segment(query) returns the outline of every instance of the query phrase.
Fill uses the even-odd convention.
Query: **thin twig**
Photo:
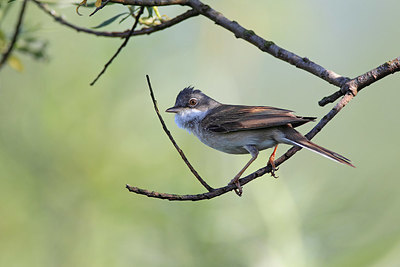
[[[135,19],[135,22],[132,27],[130,32],[116,52],[106,64],[102,70],[97,76],[90,84],[92,87],[100,77],[104,74],[108,67],[118,55],[126,45],[128,42],[131,36],[132,31],[133,32],[137,25],[139,21],[140,16],[143,14],[144,8],[142,5]]]
[[[188,160],[184,153],[180,148],[174,139],[172,135],[168,129],[159,111],[157,104],[157,102],[154,95],[149,76],[147,75],[146,74],[147,82],[149,87],[150,93],[156,113],[162,125],[163,129],[178,152],[183,160],[186,164],[190,170],[200,183],[210,192],[214,190],[214,189],[205,182],[200,176]]]
[[[24,0],[22,4],[18,18],[17,23],[15,27],[14,33],[10,43],[7,49],[2,55],[2,57],[0,61],[0,69],[4,66],[12,52],[18,39],[19,34],[23,19],[24,14],[26,9],[27,0]]]
[[[78,32],[82,32],[98,36],[117,38],[123,38],[127,37],[130,32],[130,29],[122,32],[99,31],[86,28],[75,25],[65,20],[62,16],[58,15],[55,11],[50,9],[48,5],[44,4],[37,0],[31,0],[41,9],[47,14],[52,17],[55,21],[63,25],[73,29]],[[130,36],[135,36],[149,34],[162,30],[175,25],[189,18],[199,15],[197,11],[190,9],[182,14],[160,24],[155,26],[134,31]]]
[[[316,126],[311,129],[305,136],[310,140],[316,135],[355,97],[352,91],[359,91],[369,85],[379,80],[381,78],[372,80],[367,77],[370,77],[371,73],[382,73],[379,71],[383,65],[388,64],[390,69],[395,72],[400,70],[399,57],[374,69],[347,82],[347,84],[351,84],[352,87],[336,105],[320,120]],[[163,193],[148,190],[128,185],[125,187],[131,192],[154,198],[165,199],[172,201],[196,201],[210,199],[219,196],[235,189],[237,185],[228,185],[223,187],[217,188],[210,192],[192,195],[182,195]],[[254,172],[240,179],[239,180],[241,187],[255,179],[271,172],[271,165],[267,165],[266,167],[261,168]],[[302,148],[293,146],[287,152],[280,157],[274,162],[276,167],[282,164],[294,155],[298,151]],[[378,74],[377,78],[384,74]],[[364,79],[360,79],[360,77],[365,77]]]
[[[376,81],[396,72],[400,71],[400,56],[388,62],[387,62],[376,68],[368,72],[353,79],[351,83],[347,83],[338,91],[329,96],[325,97],[318,102],[319,106],[324,106],[335,101],[340,97],[347,93],[351,88],[357,87],[357,91],[352,93],[357,93],[365,87]]]
[[[93,15],[106,6],[110,1],[111,0],[106,0],[101,4],[102,5],[98,7],[88,16],[92,16]]]

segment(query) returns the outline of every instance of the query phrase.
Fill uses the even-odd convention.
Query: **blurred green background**
[[[199,202],[170,202],[132,194],[124,188],[126,183],[161,192],[192,194],[204,192],[182,161],[163,132],[154,112],[144,74],[150,74],[160,110],[173,106],[178,91],[191,84],[221,102],[254,105],[268,105],[295,110],[300,115],[323,117],[333,106],[319,107],[317,101],[338,89],[326,82],[258,50],[200,15],[163,32],[133,38],[101,79],[92,87],[88,85],[123,41],[119,39],[102,38],[76,32],[57,23],[31,3],[27,7],[26,24],[40,29],[36,35],[49,41],[48,62],[39,62],[21,55],[25,70],[21,74],[6,66],[0,74],[0,266],[396,266],[400,261],[400,204],[398,164],[400,153],[398,106],[400,75],[392,75],[364,89],[315,139],[317,143],[351,158],[357,169],[340,165],[304,150],[280,167],[278,180],[265,175],[245,186],[243,197],[239,198],[233,192],[212,200]],[[400,37],[398,23],[399,0],[375,1],[269,1],[222,1],[208,2],[212,7],[269,40],[342,75],[354,77],[398,56]],[[172,115],[165,113],[164,118],[174,136],[200,174],[214,187],[226,185],[250,157],[224,154],[206,147],[194,137],[176,126]],[[114,4],[89,19],[90,9],[81,9],[82,17],[78,16],[68,0],[55,9],[70,21],[84,27],[93,27],[125,8]],[[170,16],[185,11],[185,7],[162,7],[159,12]],[[264,151],[249,172],[264,166],[271,151]],[[19,7],[18,2],[5,22],[12,29]],[[112,24],[103,30],[123,30],[132,25],[128,21],[122,25]],[[312,128],[311,124],[298,128],[303,134]],[[279,155],[289,147],[280,145]]]

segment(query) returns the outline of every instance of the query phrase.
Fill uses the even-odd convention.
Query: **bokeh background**
[[[262,52],[203,17],[196,17],[174,27],[151,35],[132,38],[127,46],[95,86],[88,86],[122,41],[118,39],[102,38],[76,32],[55,22],[32,4],[28,4],[25,22],[39,29],[35,35],[48,41],[49,61],[39,62],[22,55],[23,73],[6,67],[0,73],[0,266],[396,266],[400,261],[400,177],[398,173],[400,134],[398,106],[400,75],[392,75],[364,89],[314,140],[318,143],[352,159],[357,168],[343,166],[304,150],[280,167],[278,180],[265,175],[246,186],[240,199],[233,192],[206,202],[170,202],[132,194],[124,188],[126,183],[161,192],[188,194],[204,192],[182,161],[163,132],[154,112],[144,74],[150,75],[161,111],[172,106],[179,90],[191,84],[221,102],[273,106],[295,110],[300,115],[323,117],[333,106],[319,107],[317,101],[338,89],[317,78]],[[398,56],[400,37],[398,23],[399,0],[375,1],[275,1],[217,1],[208,3],[214,8],[265,38],[299,55],[304,56],[342,75],[354,77]],[[176,139],[200,174],[214,187],[224,186],[248,160],[248,156],[227,155],[204,146],[193,136],[176,127],[172,114],[165,114],[164,118]],[[93,27],[125,8],[114,4],[89,19],[90,9],[82,9],[79,17],[70,1],[64,1],[62,6],[53,7],[69,21],[85,27]],[[160,12],[171,17],[184,11],[185,7],[161,7]],[[265,165],[270,151],[264,151],[249,172]],[[20,4],[16,4],[4,24],[13,27]],[[105,30],[125,30],[132,22],[110,24]],[[313,125],[309,124],[298,129],[305,134]],[[281,146],[278,151],[282,153],[289,147]]]

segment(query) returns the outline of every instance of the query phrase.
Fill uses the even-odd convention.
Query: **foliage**
[[[147,13],[147,17],[141,17],[139,20],[139,24],[148,27],[159,25],[164,22],[170,19],[165,15],[161,15],[157,7],[153,6],[154,7],[146,7]],[[139,7],[131,5],[126,5],[127,11],[120,13],[109,18],[93,28],[96,29],[102,28],[111,24],[116,21],[119,17],[126,15],[118,22],[121,23],[131,16],[133,19],[136,17],[135,13],[139,12]],[[94,3],[88,5],[87,0],[83,0],[76,8],[76,13],[80,16],[79,9],[81,7],[86,7],[91,8],[96,7],[97,9],[91,14],[93,15],[101,6],[106,4],[109,5],[114,3],[107,3],[103,1],[98,0]]]
[[[14,53],[8,58],[7,63],[12,69],[19,71],[23,71],[23,64],[20,55],[25,54],[32,57],[37,60],[46,60],[48,57],[46,52],[48,41],[40,39],[36,37],[36,33],[40,28],[40,26],[26,26],[29,24],[25,23],[21,26],[21,31],[14,48]],[[13,27],[6,27],[4,22],[6,18],[12,9],[16,1],[9,1],[7,2],[0,2],[0,53],[4,53],[7,49],[11,40],[13,33]]]

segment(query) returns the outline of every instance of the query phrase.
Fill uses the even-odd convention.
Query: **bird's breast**
[[[243,147],[250,145],[254,146],[260,151],[274,146],[278,143],[275,138],[276,133],[274,129],[265,129],[242,131],[223,133],[218,133],[207,131],[198,128],[192,132],[198,137],[198,139],[202,142],[208,146],[220,151],[231,154],[246,154],[250,153]]]

